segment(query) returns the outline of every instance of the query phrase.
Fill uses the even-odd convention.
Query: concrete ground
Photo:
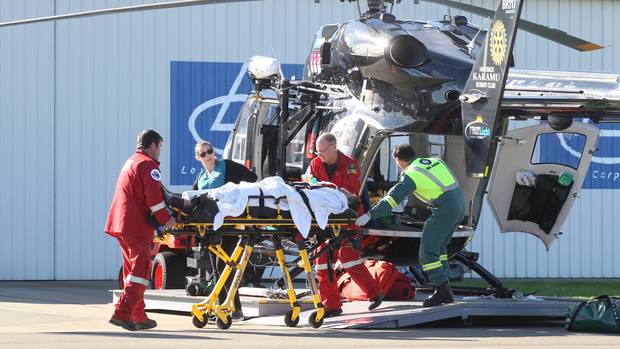
[[[474,322],[474,327],[463,327],[458,323],[446,323],[438,325],[395,330],[346,330],[295,328],[288,328],[284,326],[260,326],[236,321],[228,331],[222,331],[211,325],[203,329],[197,329],[192,326],[190,317],[163,313],[149,313],[150,317],[158,321],[159,326],[154,330],[135,332],[129,332],[106,323],[112,313],[111,294],[107,291],[115,287],[115,281],[47,281],[43,282],[0,282],[0,349],[25,348],[189,348],[193,347],[222,348],[356,348],[466,348],[620,348],[620,336],[608,335],[580,334],[564,331],[561,322]]]

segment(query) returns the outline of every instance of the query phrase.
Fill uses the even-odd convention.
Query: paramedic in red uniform
[[[360,182],[359,178],[360,170],[358,162],[338,150],[335,136],[330,133],[323,133],[317,139],[316,143],[317,157],[312,160],[306,172],[320,181],[330,182],[356,195],[360,193]],[[345,239],[338,250],[334,252],[334,258],[337,258],[355,282],[368,295],[370,302],[369,311],[379,306],[383,299],[383,295],[377,282],[372,277],[360,258],[360,252],[352,248],[349,241]],[[329,279],[328,260],[328,253],[324,253],[315,260],[321,300],[325,308],[325,317],[333,317],[342,313],[342,303],[337,284],[335,273],[332,272],[332,280]],[[317,251],[321,251],[328,246],[325,241]],[[364,214],[362,206],[358,210],[359,215]]]
[[[109,322],[116,325],[132,331],[154,328],[158,324],[153,320],[147,318],[144,308],[144,292],[149,283],[151,266],[150,253],[153,237],[153,227],[145,220],[151,212],[159,223],[169,228],[175,224],[174,218],[169,215],[165,204],[160,186],[161,176],[159,168],[159,158],[163,141],[162,137],[154,130],[144,130],[138,136],[136,153],[127,160],[121,170],[117,183],[106,225],[105,232],[117,239],[121,249],[123,258],[123,268],[124,288],[115,307],[115,311]]]

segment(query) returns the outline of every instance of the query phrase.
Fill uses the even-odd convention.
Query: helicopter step
[[[565,317],[568,306],[578,304],[580,300],[537,296],[522,297],[518,295],[508,299],[485,296],[455,296],[455,303],[429,308],[422,307],[422,301],[430,294],[419,292],[413,301],[384,301],[380,307],[370,313],[367,309],[367,302],[348,302],[343,304],[343,315],[325,319],[322,328],[348,329],[372,329],[401,328],[424,324],[436,321],[452,319],[461,319],[464,325],[470,325],[474,318],[515,318],[560,319]],[[272,299],[258,296],[257,289],[251,288],[241,288],[241,300],[245,321],[239,322],[256,325],[282,327],[282,317],[290,308],[286,300]],[[184,290],[147,290],[144,297],[147,311],[154,310],[188,312],[199,297],[186,296]],[[301,297],[300,301],[302,309],[299,326],[309,326],[307,321],[313,311],[311,302]],[[121,291],[113,290],[115,303]],[[248,296],[242,294],[253,294]]]

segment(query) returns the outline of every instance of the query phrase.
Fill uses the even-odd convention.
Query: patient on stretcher
[[[310,187],[302,183],[290,185],[286,183],[279,177],[268,177],[259,182],[253,183],[242,182],[238,184],[230,183],[218,188],[194,197],[189,201],[169,192],[164,194],[165,200],[167,204],[184,213],[186,217],[185,221],[189,223],[213,223],[214,231],[223,225],[225,217],[245,217],[249,214],[254,219],[273,219],[277,218],[292,219],[303,236],[307,237],[310,227],[314,221],[322,230],[327,226],[329,218],[350,218],[354,220],[357,216],[355,212],[361,203],[358,197],[343,189],[321,186]]]

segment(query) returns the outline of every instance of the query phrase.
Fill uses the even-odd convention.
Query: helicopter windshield
[[[385,49],[389,43],[391,37],[386,33],[379,31],[372,27],[360,22],[352,22],[348,24],[348,32],[351,33],[343,38],[350,49],[353,55],[365,57],[380,57],[384,55]]]

